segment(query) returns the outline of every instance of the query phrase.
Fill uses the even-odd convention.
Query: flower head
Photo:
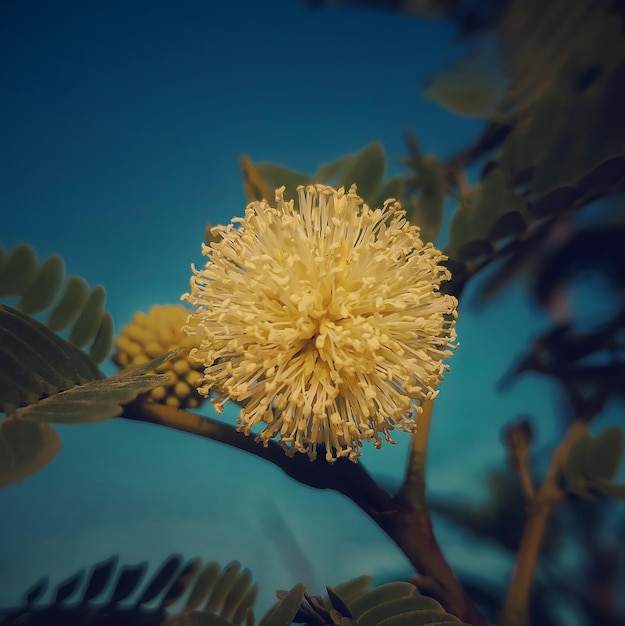
[[[210,260],[191,277],[191,293],[182,297],[196,308],[185,331],[202,339],[199,347],[190,354],[205,365],[201,394],[218,393],[213,400],[219,412],[230,399],[240,404],[239,430],[249,435],[254,426],[264,426],[257,439],[265,443],[276,436],[288,453],[306,452],[313,460],[321,443],[329,461],[346,456],[356,461],[363,439],[381,445],[382,437],[393,444],[390,433],[394,428],[414,433],[422,402],[435,396],[455,338],[456,299],[439,293],[440,282],[449,278],[441,253],[420,239],[418,228],[408,223],[398,203],[390,198],[382,208],[370,209],[352,188],[347,192],[322,185],[298,187],[298,205],[284,199],[284,187],[277,190],[275,208],[264,201],[249,203],[244,217],[211,229],[215,240],[201,250]]]
[[[188,316],[188,311],[183,305],[154,305],[148,313],[136,312],[130,323],[124,327],[115,342],[115,350],[112,359],[119,367],[126,368],[143,364],[175,348],[184,347],[189,350],[199,344],[198,338],[186,335],[181,330]],[[197,393],[197,385],[202,376],[198,369],[202,369],[195,360],[190,361],[187,353],[183,353],[174,360],[165,361],[158,369],[158,373],[166,373],[169,377],[169,382],[146,393],[147,398],[152,401],[177,407],[192,408],[198,407],[204,399]]]

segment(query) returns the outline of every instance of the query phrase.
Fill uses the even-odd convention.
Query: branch
[[[439,590],[446,609],[464,621],[477,626],[486,626],[486,622],[474,606],[446,561],[434,537],[430,517],[425,508],[398,501],[376,483],[361,463],[354,463],[343,457],[330,465],[322,456],[313,461],[301,453],[289,458],[282,447],[274,441],[269,441],[266,446],[239,432],[232,426],[173,407],[137,400],[125,406],[122,418],[150,423],[210,439],[252,454],[269,462],[283,470],[288,476],[301,483],[317,489],[332,489],[346,496],[362,509],[398,546],[417,570],[424,576],[433,580],[432,587]]]
[[[412,435],[410,451],[404,481],[396,497],[397,501],[410,508],[417,509],[426,509],[425,490],[425,472],[427,448],[433,408],[433,399],[424,403],[422,412],[419,416],[417,432]]]
[[[541,546],[550,516],[555,508],[564,498],[564,493],[558,485],[560,466],[573,446],[586,431],[586,421],[578,419],[571,424],[563,441],[554,452],[550,465],[542,485],[529,505],[528,515],[519,547],[515,566],[504,606],[498,621],[501,626],[529,626],[528,613],[531,585]]]

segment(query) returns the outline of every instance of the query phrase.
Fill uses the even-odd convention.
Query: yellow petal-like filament
[[[421,403],[435,396],[453,348],[457,300],[439,292],[441,282],[450,278],[441,253],[420,239],[418,228],[408,223],[398,203],[388,199],[382,208],[370,209],[351,186],[349,191],[316,185],[298,188],[298,206],[284,199],[284,187],[276,191],[275,208],[264,201],[249,203],[244,217],[212,229],[216,239],[202,248],[209,261],[191,277],[191,292],[182,297],[196,308],[184,330],[201,343],[190,355],[206,367],[198,390],[206,396],[212,390],[217,411],[230,399],[242,404],[238,428],[248,435],[254,426],[263,428],[257,438],[265,444],[276,437],[289,453],[304,452],[314,459],[321,444],[329,461],[344,456],[356,461],[363,441],[373,441],[378,448],[394,429],[414,433]]]

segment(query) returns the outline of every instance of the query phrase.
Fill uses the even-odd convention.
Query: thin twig
[[[424,403],[423,410],[418,419],[418,428],[411,438],[411,445],[403,484],[397,494],[396,499],[403,505],[410,508],[426,508],[425,489],[425,472],[427,448],[433,408],[433,400]]]
[[[499,626],[529,626],[528,613],[530,594],[534,571],[536,567],[542,542],[546,531],[549,518],[554,509],[564,498],[564,493],[557,484],[561,465],[573,446],[586,431],[586,421],[578,419],[571,424],[563,441],[553,454],[550,466],[542,484],[529,506],[528,515],[519,547],[516,562],[505,603],[498,621]]]

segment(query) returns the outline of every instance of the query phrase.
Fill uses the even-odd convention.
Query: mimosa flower
[[[455,337],[456,299],[439,291],[440,284],[451,276],[440,263],[446,257],[419,238],[419,229],[409,224],[395,199],[388,199],[382,208],[370,209],[357,194],[355,185],[347,192],[322,185],[297,188],[299,207],[284,199],[284,186],[276,191],[276,208],[261,200],[248,205],[244,217],[212,229],[213,241],[201,249],[208,260],[203,270],[192,269],[191,292],[181,297],[196,307],[185,330],[189,335],[199,335],[200,345],[190,355],[204,364],[204,380],[198,390],[204,395],[217,392],[213,402],[219,413],[229,399],[240,404],[239,430],[249,435],[253,427],[263,427],[257,439],[265,444],[276,437],[289,454],[304,452],[313,460],[322,444],[328,462],[344,456],[356,461],[364,439],[380,447],[383,438],[390,443],[393,429],[415,432],[422,402],[436,396]]]
[[[115,351],[111,360],[121,368],[134,367],[143,364],[176,348],[183,347],[190,349],[199,344],[197,338],[188,336],[182,332],[181,328],[186,322],[188,315],[187,309],[181,305],[154,305],[148,313],[136,312],[128,326],[123,327],[119,336],[114,343]],[[187,408],[198,408],[204,399],[197,393],[197,385],[202,378],[201,367],[195,360],[190,361],[186,352],[175,359],[167,361],[158,368],[158,373],[166,373],[169,377],[169,382],[146,393],[148,400],[172,406]]]

